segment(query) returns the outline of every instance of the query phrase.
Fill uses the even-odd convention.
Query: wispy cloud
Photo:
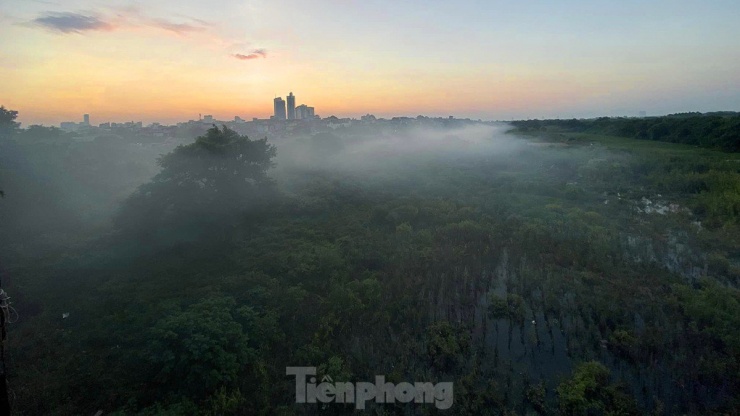
[[[167,19],[150,17],[145,15],[137,8],[119,9],[115,15],[106,16],[95,14],[86,14],[67,12],[60,13],[48,12],[32,20],[29,24],[59,33],[65,34],[98,31],[110,31],[118,29],[132,29],[146,27],[159,29],[181,35],[193,32],[202,32],[208,29],[207,22],[195,19],[185,22],[178,22]]]
[[[247,54],[242,54],[238,53],[231,55],[235,58],[241,60],[250,60],[262,58],[266,58],[268,52],[264,49],[256,49]]]
[[[173,32],[178,34],[182,34],[192,32],[197,32],[206,30],[207,29],[203,26],[186,23],[176,23],[172,22],[162,19],[149,19],[148,25],[154,27]]]
[[[80,33],[88,31],[109,31],[115,28],[112,24],[107,22],[96,16],[92,15],[86,15],[74,13],[48,13],[33,20],[32,24],[39,26],[52,31],[63,33]]]
[[[185,18],[186,22],[176,21],[169,19],[152,17],[148,16],[137,6],[129,6],[129,7],[118,9],[117,18],[123,26],[138,27],[151,27],[171,32],[182,35],[192,32],[199,32],[206,31],[209,26],[208,22],[198,19]]]
[[[219,36],[213,28],[213,23],[198,19],[178,16],[178,20],[149,16],[136,6],[130,6],[121,8],[109,9],[107,13],[89,12],[46,12],[32,20],[21,24],[27,26],[41,28],[61,35],[78,34],[88,34],[96,32],[127,30],[155,29],[172,33],[177,35],[184,36],[199,32],[206,32],[206,38],[222,47],[229,43],[234,44],[227,49],[230,56],[240,60],[247,60],[262,59],[267,57],[267,50],[262,48],[254,49],[248,52],[237,52],[249,48],[249,43],[234,43]]]

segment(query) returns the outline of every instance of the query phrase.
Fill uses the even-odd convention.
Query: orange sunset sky
[[[558,2],[450,1],[243,1],[197,2],[192,0],[147,2],[72,0],[68,1],[5,0],[0,5],[0,105],[19,111],[23,125],[77,120],[89,112],[94,123],[132,120],[174,122],[197,118],[198,114],[211,114],[218,119],[270,117],[273,97],[294,92],[299,103],[315,106],[317,114],[357,117],[368,112],[380,116],[409,115],[454,116],[489,119],[564,117],[653,114],[688,111],[740,110],[740,1],[599,1],[571,0]]]

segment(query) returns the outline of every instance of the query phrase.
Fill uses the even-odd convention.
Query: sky
[[[297,104],[313,105],[320,116],[358,117],[367,113],[382,117],[428,115],[494,120],[609,116],[727,110],[740,110],[740,0],[568,0],[474,1],[304,0],[204,1],[186,0],[130,1],[108,0],[0,0],[0,105],[18,111],[22,125],[78,121],[88,112],[93,124],[109,121],[178,122],[209,114],[220,120],[271,116],[273,97],[295,93]]]

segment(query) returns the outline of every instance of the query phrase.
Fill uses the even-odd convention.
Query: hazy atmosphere
[[[220,1],[215,4],[193,1],[64,1],[6,0],[0,3],[0,59],[0,97],[5,105],[19,110],[22,123],[54,125],[91,112],[99,122],[116,121],[175,122],[195,118],[198,113],[212,114],[219,119],[266,117],[270,112],[265,102],[291,88],[321,109],[321,116],[358,116],[369,112],[378,116],[419,115],[501,119],[612,116],[637,116],[641,110],[653,115],[690,111],[737,109],[740,104],[740,52],[736,40],[740,35],[740,3],[731,0],[619,1],[504,2],[500,1],[428,2],[362,1]]]
[[[1,415],[374,415],[611,416],[735,415],[740,407],[740,27],[738,1],[557,2],[217,1],[0,1],[0,387]]]

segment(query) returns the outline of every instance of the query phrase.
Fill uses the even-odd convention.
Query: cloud
[[[242,54],[238,53],[231,55],[235,58],[241,60],[250,60],[262,58],[266,58],[268,52],[264,49],[256,49],[247,54]]]
[[[148,15],[137,6],[129,6],[111,9],[104,13],[88,12],[44,12],[34,19],[20,24],[25,26],[45,29],[62,35],[112,31],[147,31],[156,30],[170,32],[178,35],[185,36],[200,32],[205,32],[198,39],[214,43],[221,47],[234,42],[220,37],[211,29],[215,24],[202,20],[178,15],[176,20]],[[237,51],[249,48],[249,43],[240,43],[228,48],[225,52],[240,60],[253,60],[267,57],[267,51],[261,48],[242,53]],[[0,13],[0,18],[4,17]]]
[[[177,22],[162,18],[155,18],[147,16],[134,6],[129,8],[121,9],[113,16],[88,15],[68,12],[59,13],[49,12],[29,22],[31,25],[41,27],[53,31],[66,34],[96,31],[109,31],[117,29],[132,29],[144,27],[150,27],[175,33],[180,35],[195,32],[207,31],[207,23],[193,18],[190,22]]]
[[[117,16],[124,26],[135,27],[149,27],[156,28],[182,35],[192,32],[199,32],[204,31],[208,28],[208,23],[202,20],[189,18],[184,18],[190,22],[176,22],[168,19],[151,17],[146,15],[139,6],[127,6],[129,7],[119,8]]]
[[[179,34],[183,34],[187,33],[192,32],[204,31],[206,28],[202,26],[199,26],[187,23],[176,23],[172,22],[162,19],[147,19],[146,23],[150,26],[173,32]]]
[[[75,13],[48,13],[33,20],[32,24],[45,28],[49,30],[64,33],[80,33],[88,31],[108,31],[113,30],[115,26],[95,16],[91,16]]]

